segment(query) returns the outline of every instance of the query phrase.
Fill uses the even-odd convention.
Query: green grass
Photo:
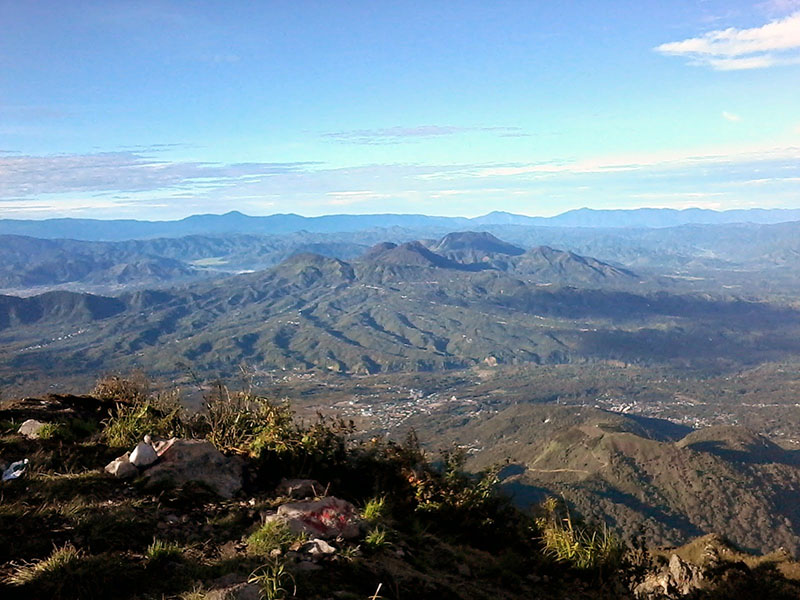
[[[384,520],[387,516],[388,512],[386,500],[385,496],[371,498],[366,504],[362,512],[363,518],[370,523],[377,523]]]
[[[260,596],[265,600],[282,600],[286,598],[289,593],[289,585],[293,588],[291,596],[295,596],[296,592],[296,588],[294,577],[286,570],[285,563],[279,559],[274,559],[253,571],[248,578],[248,583],[255,583],[259,588]]]
[[[274,550],[286,551],[294,542],[306,540],[304,534],[296,534],[292,532],[286,523],[279,519],[274,519],[266,522],[257,530],[247,538],[247,546],[249,554],[267,556]]]
[[[179,560],[183,555],[183,548],[177,544],[156,539],[147,549],[145,553],[147,560],[151,563],[162,563]]]
[[[559,513],[557,500],[550,498],[543,505],[546,514],[535,522],[541,531],[541,538],[544,548],[544,554],[557,562],[568,563],[577,568],[586,570],[610,568],[617,568],[621,563],[625,547],[619,538],[604,525],[601,529],[592,528],[575,522],[567,509],[563,518]]]
[[[371,549],[376,550],[390,545],[390,535],[388,530],[381,526],[377,526],[370,529],[365,536],[364,542],[367,547]]]

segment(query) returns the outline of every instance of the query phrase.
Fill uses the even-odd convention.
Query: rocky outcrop
[[[238,458],[225,456],[209,442],[202,440],[176,439],[160,454],[158,462],[144,471],[142,476],[148,486],[166,485],[171,486],[178,486],[191,482],[198,482],[205,485],[223,497],[230,498],[242,488],[242,463]]]

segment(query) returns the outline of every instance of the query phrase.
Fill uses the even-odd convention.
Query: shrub
[[[575,522],[569,512],[568,508],[564,507],[564,517],[559,509],[558,503],[554,498],[550,498],[541,505],[545,514],[535,521],[541,533],[540,538],[544,547],[544,554],[559,562],[568,563],[579,569],[593,570],[597,569],[616,568],[620,565],[624,552],[624,546],[619,538],[604,525],[600,530]]]

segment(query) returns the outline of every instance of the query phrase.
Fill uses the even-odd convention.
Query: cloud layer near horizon
[[[0,216],[11,217],[125,214],[138,217],[142,210],[160,218],[180,217],[199,212],[219,212],[220,207],[241,209],[256,214],[271,212],[298,212],[309,215],[337,212],[424,212],[432,199],[444,208],[438,213],[465,216],[483,214],[500,203],[509,210],[530,214],[553,214],[578,206],[641,206],[644,199],[652,206],[674,207],[743,208],[758,205],[795,207],[800,196],[800,147],[756,148],[746,152],[659,153],[650,155],[614,156],[533,163],[421,164],[371,164],[339,167],[313,162],[222,164],[154,159],[143,151],[44,156],[0,155]]]

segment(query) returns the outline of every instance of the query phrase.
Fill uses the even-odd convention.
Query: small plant
[[[183,411],[177,391],[154,396],[134,395],[132,400],[118,403],[109,419],[104,422],[103,438],[111,447],[129,447],[141,441],[146,434],[163,437],[181,436],[185,432],[185,428],[182,416]]]
[[[97,431],[97,426],[94,422],[77,419],[74,419],[66,423],[45,423],[39,430],[37,435],[41,439],[49,440],[47,439],[57,440],[65,442],[73,442],[84,439]]]
[[[154,540],[152,544],[146,550],[145,555],[150,563],[163,563],[180,559],[183,554],[183,549],[178,544],[167,542],[160,540]]]
[[[535,521],[541,532],[541,540],[544,546],[544,553],[558,562],[570,563],[577,568],[589,570],[617,567],[621,562],[624,551],[624,546],[617,536],[604,525],[600,530],[574,522],[567,508],[564,508],[565,516],[561,516],[557,500],[551,497],[543,503],[544,515]]]
[[[367,547],[376,550],[390,545],[389,537],[389,533],[387,529],[381,526],[376,526],[369,530],[365,537],[364,542]]]
[[[303,541],[306,537],[302,534],[297,534],[293,533],[285,522],[279,519],[273,519],[267,521],[256,531],[247,538],[248,551],[252,554],[259,555],[268,555],[275,550],[286,551],[293,543]]]
[[[248,583],[256,584],[259,588],[261,598],[265,600],[282,600],[286,598],[288,593],[288,586],[291,582],[292,588],[291,596],[295,596],[296,592],[296,588],[294,577],[286,570],[285,563],[281,560],[276,558],[266,564],[259,567],[251,573],[248,579]]]
[[[382,496],[370,499],[366,504],[363,510],[363,517],[370,523],[377,523],[385,519],[387,515],[387,511],[386,498]]]
[[[50,556],[37,562],[21,566],[9,579],[10,583],[17,585],[24,585],[41,580],[56,581],[68,579],[69,575],[77,571],[84,555],[72,545],[68,543],[63,547],[54,549]]]

